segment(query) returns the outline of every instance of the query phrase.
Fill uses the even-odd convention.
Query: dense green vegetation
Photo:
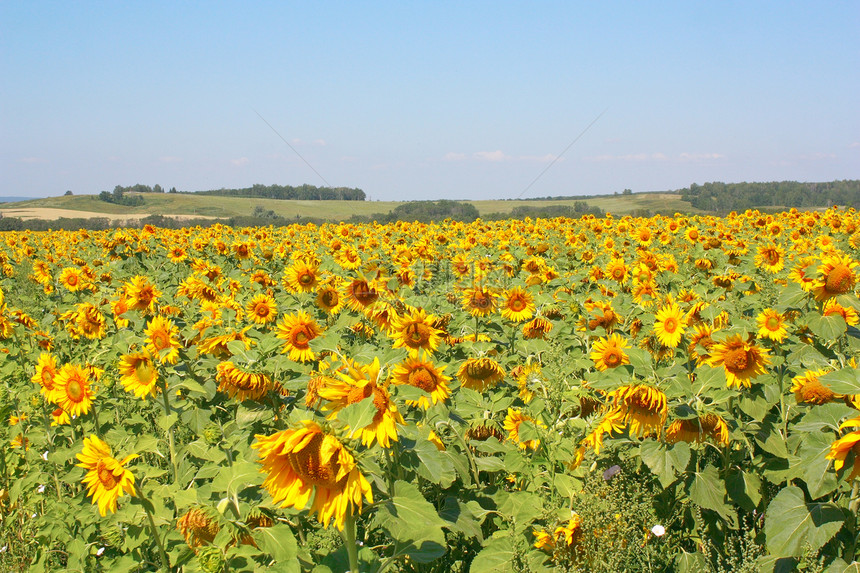
[[[860,208],[860,180],[838,180],[824,183],[811,183],[792,181],[753,183],[732,183],[712,182],[701,185],[693,184],[688,188],[679,190],[682,198],[701,210],[722,212],[771,207],[780,208],[793,208],[827,207],[835,205]]]
[[[330,200],[365,201],[365,192],[358,188],[338,187],[318,187],[306,184],[297,187],[286,185],[268,185],[256,184],[250,187],[238,189],[223,189],[194,192],[197,194],[223,196],[264,198],[284,200]]]

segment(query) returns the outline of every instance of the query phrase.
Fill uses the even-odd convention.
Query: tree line
[[[699,185],[692,183],[690,187],[678,190],[683,200],[690,202],[693,207],[707,211],[725,212],[759,208],[793,208],[827,207],[835,205],[860,208],[860,180],[838,180],[829,182],[813,183],[792,181],[770,182],[752,182],[732,183],[710,182]]]
[[[223,189],[194,192],[195,194],[225,196],[260,198],[287,200],[331,200],[364,201],[366,197],[364,191],[358,188],[340,187],[322,187],[306,184],[299,186],[279,185],[275,184],[269,185],[255,184],[248,188],[232,189]]]

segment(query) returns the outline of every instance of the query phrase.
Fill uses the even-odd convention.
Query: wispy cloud
[[[721,159],[725,157],[724,155],[717,153],[681,153],[678,158],[683,161],[689,161],[712,160]]]
[[[725,155],[718,153],[691,153],[687,152],[681,153],[675,156],[670,156],[661,152],[654,153],[641,153],[618,155],[606,154],[587,157],[584,160],[592,162],[646,162],[651,161],[658,162],[675,161],[680,162],[699,161],[716,160],[725,158]]]
[[[849,148],[860,148],[860,141],[856,142],[853,142],[848,145]]]
[[[495,162],[505,161],[510,159],[510,157],[500,150],[494,151],[482,151],[474,153],[473,156],[477,159]]]
[[[528,162],[547,163],[558,160],[557,156],[553,154],[548,154],[540,156],[530,155],[510,156],[499,149],[494,151],[481,151],[470,154],[454,152],[448,152],[441,158],[445,161],[464,161],[469,160],[476,161],[499,162],[522,161]]]
[[[240,157],[242,158],[234,159],[230,160],[230,163],[235,166],[244,166],[250,163],[250,160],[246,157]]]
[[[47,159],[39,157],[23,157],[25,158],[20,158],[15,162],[26,164],[39,164],[48,163]]]
[[[172,156],[163,156],[159,158],[159,161],[163,163],[177,163],[182,161],[182,157]]]

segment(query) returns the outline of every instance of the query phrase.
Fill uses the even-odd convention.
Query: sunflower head
[[[297,362],[307,362],[315,359],[315,354],[310,347],[310,342],[321,334],[321,329],[314,319],[303,310],[296,313],[284,316],[278,326],[277,338],[284,340],[282,353],[289,353],[289,358]]]
[[[120,461],[112,457],[111,450],[109,446],[95,435],[84,439],[83,451],[75,456],[82,463],[76,464],[88,470],[82,482],[88,489],[88,495],[93,498],[93,503],[98,505],[99,512],[102,516],[106,516],[107,511],[116,512],[117,500],[124,492],[135,496],[135,479],[132,473],[124,467],[130,461],[138,456],[132,454]]]
[[[147,396],[155,397],[157,392],[158,372],[150,353],[144,350],[143,352],[126,355],[121,357],[118,367],[121,382],[126,390],[139,398],[146,399]]]
[[[625,364],[629,364],[629,356],[623,351],[629,347],[627,339],[618,334],[613,334],[608,337],[599,339],[594,345],[590,357],[595,362],[595,366],[598,370],[603,371],[617,367]]]
[[[794,378],[792,384],[791,391],[795,394],[796,402],[799,404],[803,403],[815,405],[820,405],[843,399],[843,396],[835,393],[818,379],[829,371],[826,369],[820,370],[808,371],[801,375]]]
[[[438,368],[426,357],[410,356],[403,362],[397,365],[392,372],[394,383],[409,385],[420,389],[427,393],[427,396],[421,396],[418,401],[406,400],[408,405],[427,409],[432,404],[443,402],[449,397],[450,393],[447,383],[452,379],[442,373],[445,367]]]
[[[457,376],[463,386],[481,392],[494,386],[505,377],[505,370],[493,359],[485,357],[467,359],[461,366],[457,372]]]
[[[711,348],[710,357],[707,362],[712,366],[722,366],[725,371],[728,387],[750,387],[750,380],[766,372],[765,366],[770,363],[766,350],[742,339],[740,335],[730,335],[725,341],[715,343]]]

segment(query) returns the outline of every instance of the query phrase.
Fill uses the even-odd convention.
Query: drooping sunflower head
[[[248,304],[246,309],[249,317],[253,322],[259,325],[267,324],[276,320],[278,311],[276,302],[272,296],[261,293],[254,296]]]
[[[667,397],[661,390],[647,385],[634,384],[621,387],[609,395],[613,400],[612,411],[616,413],[622,422],[628,424],[631,435],[642,437],[653,433],[660,436],[668,413]]]
[[[579,330],[593,331],[599,327],[603,327],[607,332],[611,332],[621,319],[619,315],[615,312],[610,302],[605,302],[598,301],[594,302],[586,302],[584,306],[585,310],[585,314],[579,322]]]
[[[481,392],[494,386],[505,377],[505,370],[494,360],[488,357],[468,358],[461,366],[458,371],[457,376],[463,387],[472,389]]]
[[[263,472],[267,474],[263,485],[280,507],[293,507],[297,509],[304,509],[313,496],[310,512],[317,514],[319,520],[327,527],[333,518],[337,529],[342,530],[347,516],[360,513],[364,499],[372,504],[373,499],[370,485],[359,469],[351,452],[334,436],[325,432],[315,422],[305,421],[302,428],[285,430],[270,436],[258,435],[251,447],[258,450]]]
[[[187,510],[177,521],[177,528],[181,533],[189,547],[194,548],[210,544],[220,530],[220,525],[216,514],[207,508],[200,506],[196,506]]]
[[[157,300],[162,294],[145,276],[137,275],[128,282],[124,283],[125,293],[125,297],[128,302],[129,309],[147,313],[154,311]]]
[[[541,316],[537,316],[523,326],[522,332],[525,339],[545,339],[549,332],[553,329],[553,325],[551,321]]]
[[[158,390],[158,372],[149,351],[141,352],[122,356],[117,368],[120,374],[120,380],[126,390],[139,398],[146,399],[147,396],[155,397]]]
[[[362,312],[372,306],[380,297],[379,293],[375,285],[363,278],[357,278],[347,285],[345,289],[345,296],[346,304],[352,309],[357,312]]]
[[[335,284],[329,283],[320,286],[317,291],[315,302],[316,306],[328,314],[338,314],[344,305],[345,300],[338,287]]]
[[[766,372],[765,366],[770,363],[766,349],[762,348],[743,340],[740,335],[736,334],[730,336],[722,342],[716,342],[711,348],[708,364],[712,366],[722,366],[725,371],[728,387],[750,387],[750,380]]]
[[[239,401],[250,400],[258,400],[267,394],[273,387],[272,381],[268,375],[256,372],[250,372],[237,366],[232,361],[220,362],[217,368],[218,389],[227,393],[231,398],[236,397]]]
[[[494,312],[496,308],[496,294],[492,289],[476,286],[464,290],[462,300],[462,307],[473,316],[484,317]]]
[[[792,382],[791,392],[795,394],[796,402],[799,404],[803,403],[815,405],[820,405],[832,402],[843,398],[843,396],[835,393],[827,386],[822,383],[819,378],[830,371],[826,369],[820,369],[822,370],[808,371],[801,375],[794,378]]]
[[[284,316],[278,326],[277,338],[284,340],[283,353],[289,353],[289,358],[297,362],[307,362],[315,359],[315,354],[310,347],[310,342],[321,334],[321,329],[314,319],[304,311],[299,312]]]
[[[75,455],[80,462],[77,466],[85,468],[87,472],[82,482],[88,489],[88,494],[98,506],[99,514],[104,517],[108,510],[116,513],[117,501],[124,492],[135,496],[135,479],[132,473],[124,467],[130,461],[138,456],[134,455],[128,456],[121,461],[113,458],[110,447],[95,435],[85,438],[82,452]]]
[[[395,383],[406,384],[420,389],[426,392],[429,396],[421,396],[418,401],[406,400],[408,405],[427,409],[433,404],[443,402],[449,397],[450,393],[447,383],[452,379],[442,373],[445,367],[437,368],[427,357],[421,358],[416,355],[409,357],[404,361],[394,367],[392,374]]]
[[[428,314],[422,309],[414,309],[401,317],[397,317],[393,322],[391,329],[394,340],[394,348],[405,348],[414,354],[421,350],[432,353],[436,350],[442,338],[442,332],[433,326],[436,317]]]
[[[508,439],[518,444],[519,448],[524,449],[536,450],[540,443],[540,439],[521,440],[519,433],[523,423],[530,423],[542,427],[546,427],[543,423],[523,413],[519,410],[508,408],[507,414],[504,423],[504,427],[508,434]]]
[[[595,362],[595,366],[598,370],[603,371],[629,363],[629,356],[623,351],[630,346],[626,338],[618,334],[613,334],[608,337],[599,339],[594,345],[590,357]]]

